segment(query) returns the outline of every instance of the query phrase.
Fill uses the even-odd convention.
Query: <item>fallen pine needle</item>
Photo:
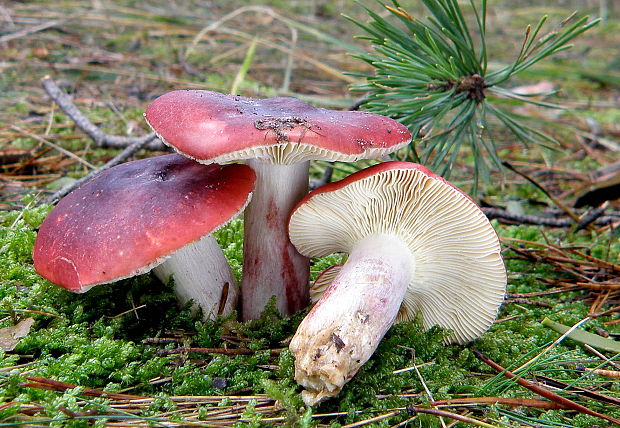
[[[457,398],[430,402],[429,404],[433,406],[442,406],[464,404],[500,404],[515,407],[528,407],[545,409],[549,410],[568,409],[568,407],[556,402],[543,400],[514,398],[496,397],[467,397],[463,398]]]
[[[522,386],[548,399],[565,406],[572,410],[582,413],[588,414],[614,423],[620,425],[620,420],[594,411],[586,407],[532,383],[518,376],[512,372],[505,369],[490,359],[481,352],[477,350],[473,350],[474,354],[482,361],[499,372],[501,372],[508,378],[513,379]]]

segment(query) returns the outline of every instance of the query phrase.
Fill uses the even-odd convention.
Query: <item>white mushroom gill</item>
[[[388,169],[354,180],[330,191],[316,192],[295,209],[289,224],[290,239],[302,255],[313,257],[325,256],[337,252],[357,254],[371,236],[376,247],[374,257],[379,260],[415,260],[415,268],[406,274],[391,273],[386,283],[395,284],[407,278],[402,300],[386,309],[395,312],[384,315],[391,323],[365,335],[382,338],[396,316],[400,320],[412,319],[420,313],[424,329],[437,325],[452,330],[446,341],[460,343],[475,339],[489,328],[496,316],[505,293],[506,273],[501,257],[498,238],[488,220],[471,200],[451,185],[418,169],[409,167]],[[362,294],[364,299],[397,295],[392,286],[382,290],[378,287],[368,289],[350,274],[360,262],[359,257],[350,257],[345,264],[328,275],[335,277],[314,308],[302,323],[291,343],[291,351],[296,355],[296,379],[310,390],[305,395],[308,404],[336,394],[340,388],[359,368],[356,364],[338,362],[337,369],[316,357],[316,350],[321,348],[313,338],[308,346],[301,338],[310,337],[333,320],[318,315],[332,312],[355,314],[357,298],[352,297],[356,290]],[[376,348],[353,339],[343,342],[357,353],[362,346],[367,360]],[[377,236],[389,236],[391,245],[387,246],[376,240]],[[345,284],[352,294],[346,297],[336,290]],[[348,321],[343,320],[338,332],[349,328]],[[341,353],[346,355],[350,349],[343,348]],[[403,258],[398,252],[409,254]],[[343,383],[334,382],[338,377]],[[351,366],[355,371],[347,372]],[[340,333],[348,338],[353,336]]]

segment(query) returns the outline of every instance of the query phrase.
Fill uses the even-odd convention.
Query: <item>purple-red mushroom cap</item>
[[[183,154],[204,163],[251,159],[261,159],[267,162],[289,164],[311,160],[346,161],[380,157],[407,145],[411,139],[410,133],[405,126],[394,120],[380,115],[356,111],[338,111],[315,107],[295,98],[284,97],[257,99],[202,90],[177,90],[162,95],[150,104],[144,114],[147,122],[164,142]]]
[[[176,251],[215,231],[244,209],[251,197],[255,176],[250,167],[238,164],[222,166],[217,164],[203,165],[179,155],[171,154],[126,163],[104,171],[62,199],[40,226],[33,253],[34,265],[38,273],[53,283],[75,292],[83,292],[95,285],[111,282],[146,272],[164,261]]]

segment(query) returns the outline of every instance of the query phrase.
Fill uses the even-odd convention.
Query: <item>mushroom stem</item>
[[[299,326],[290,344],[290,350],[295,356],[295,380],[307,389],[301,393],[306,405],[314,405],[327,398],[336,395],[370,357],[387,331],[395,320],[413,275],[413,256],[403,241],[394,235],[374,234],[363,239],[354,245],[347,261],[323,295]]]
[[[294,206],[301,200],[308,190],[308,162],[283,165],[252,159],[246,162],[257,173],[253,197],[244,214],[244,256],[242,290],[242,315],[244,320],[259,318],[271,296],[276,296],[276,307],[284,316],[288,316],[305,307],[308,302],[309,259],[299,254],[288,238],[288,217]]]
[[[173,253],[171,257],[153,269],[154,274],[163,282],[167,283],[172,275],[174,282],[174,291],[182,305],[192,300],[196,303],[193,309],[202,308],[204,319],[213,319],[219,315],[227,315],[235,308],[238,296],[238,287],[225,257],[213,235],[209,234]]]

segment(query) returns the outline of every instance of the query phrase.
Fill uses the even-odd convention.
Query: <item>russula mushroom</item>
[[[290,243],[285,229],[291,209],[308,191],[308,166],[310,160],[351,161],[368,158],[378,158],[410,143],[410,134],[404,126],[390,118],[363,112],[337,111],[314,107],[294,98],[255,99],[199,90],[183,90],[164,94],[149,105],[145,113],[145,119],[162,140],[180,153],[203,163],[243,160],[256,171],[257,177],[254,195],[244,215],[244,258],[242,292],[242,315],[245,320],[259,317],[270,298],[275,295],[277,308],[283,315],[289,315],[307,305],[309,264],[308,259],[300,255]]]
[[[452,330],[447,342],[462,343],[475,339],[490,327],[503,300],[507,278],[496,233],[483,213],[470,198],[448,182],[419,165],[406,162],[385,162],[355,173],[339,182],[328,184],[309,193],[293,210],[289,224],[290,239],[302,255],[319,258],[337,252],[349,254],[344,265],[330,268],[319,280],[318,287],[333,276],[332,281],[316,304],[299,326],[290,344],[290,350],[295,356],[295,380],[307,389],[301,394],[306,404],[313,405],[339,392],[343,386],[371,356],[379,342],[398,316],[404,321],[420,313],[424,329],[436,325]]]
[[[175,282],[175,291],[182,303],[186,303],[191,299],[202,309],[205,319],[228,313],[235,308],[238,292],[235,281],[225,257],[211,233],[225,224],[245,207],[250,199],[255,178],[254,172],[247,165],[202,165],[175,153],[124,163],[101,173],[62,199],[46,218],[39,229],[33,252],[34,266],[37,272],[51,282],[74,292],[84,292],[94,286],[145,273],[153,269],[156,276],[166,283],[172,274]]]

